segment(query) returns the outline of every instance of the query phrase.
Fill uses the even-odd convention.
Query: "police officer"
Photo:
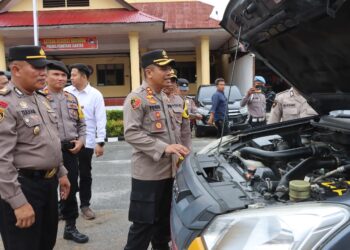
[[[39,46],[17,46],[9,49],[9,64],[12,75],[12,80],[8,85],[0,90],[0,197],[0,230],[5,250],[19,250],[23,249],[44,250],[53,249],[56,240],[58,220],[57,201],[57,186],[59,181],[61,198],[66,199],[68,195],[70,186],[67,176],[67,171],[63,165],[60,140],[58,135],[57,116],[45,97],[35,91],[43,88],[45,83],[47,63],[45,53]]]
[[[267,124],[276,123],[282,121],[286,121],[294,119],[300,118],[317,115],[317,112],[309,105],[304,97],[294,88],[291,88],[287,90],[277,94],[273,105],[271,111],[269,119]]]
[[[129,213],[129,220],[133,222],[130,228],[127,243],[124,249],[146,250],[151,242],[153,249],[169,249],[168,243],[170,240],[170,211],[172,191],[173,177],[176,171],[176,157],[185,157],[190,151],[184,146],[176,143],[173,126],[174,122],[169,110],[169,101],[162,89],[169,83],[171,68],[175,61],[168,58],[166,51],[162,50],[155,50],[144,54],[141,59],[144,72],[145,79],[140,87],[129,94],[126,99],[124,105],[124,132],[125,140],[134,147],[131,161],[132,169],[132,183]]]
[[[63,62],[53,60],[49,62],[47,69],[47,76],[46,80],[47,86],[44,90],[46,97],[49,101],[52,107],[56,112],[58,116],[59,135],[61,142],[64,165],[68,171],[68,178],[71,184],[71,188],[70,193],[67,199],[60,202],[60,210],[64,220],[66,220],[66,222],[63,239],[72,240],[78,243],[85,243],[88,241],[88,237],[77,230],[76,225],[76,220],[79,214],[78,211],[78,206],[76,197],[76,193],[78,189],[78,158],[77,154],[85,144],[86,127],[82,111],[76,97],[72,94],[63,90],[67,81],[69,73],[68,69]]]
[[[198,113],[198,111],[197,107],[194,102],[193,99],[188,96],[189,88],[189,82],[188,80],[183,78],[179,78],[177,81],[180,96],[185,100],[187,107],[190,119],[192,120],[193,119],[200,120],[203,118],[201,114]],[[192,129],[192,122],[191,124],[191,131]]]
[[[266,123],[266,99],[264,94],[263,91],[262,91],[266,82],[263,76],[255,76],[254,80],[254,84],[253,87],[248,90],[246,95],[243,98],[240,103],[241,107],[243,107],[247,105],[248,109],[249,117],[249,123],[252,127],[256,127],[267,124]]]
[[[174,70],[171,70],[170,79],[170,83],[163,90],[167,96],[169,100],[170,104],[168,105],[169,109],[169,115],[175,119],[171,119],[176,123],[172,124],[175,129],[176,142],[185,146],[190,149],[191,147],[191,134],[190,123],[187,104],[185,102],[178,94],[177,76]],[[179,162],[183,159],[181,158]]]

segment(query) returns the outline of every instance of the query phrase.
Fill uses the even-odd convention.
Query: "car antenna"
[[[223,123],[224,125],[222,126],[220,140],[217,149],[217,155],[219,155],[222,142],[224,128],[225,128],[226,121],[228,118],[228,109],[230,97],[231,91],[231,89],[233,85],[233,76],[236,64],[238,50],[239,48],[240,39],[241,31],[241,24],[239,27],[237,42],[237,46],[238,46],[235,52],[232,69],[230,81],[229,91],[227,99],[226,110]]]

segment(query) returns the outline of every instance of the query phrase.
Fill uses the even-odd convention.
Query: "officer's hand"
[[[210,117],[207,122],[207,124],[212,126],[214,124],[213,119],[214,118]]]
[[[200,114],[196,114],[195,117],[195,119],[200,120],[204,117]]]
[[[84,144],[79,140],[73,140],[70,142],[75,144],[74,148],[68,150],[73,154],[76,154],[80,151]]]
[[[98,144],[96,144],[95,149],[95,153],[96,157],[99,157],[103,155],[104,153],[104,148]]]
[[[255,87],[253,87],[249,89],[247,93],[248,97],[249,96],[255,92],[256,91]]]
[[[69,194],[70,190],[70,183],[67,177],[67,175],[60,177],[59,180],[60,192],[60,196],[62,200],[66,200]]]
[[[35,221],[35,213],[32,207],[28,202],[20,207],[14,210],[14,213],[16,217],[17,223],[16,221],[16,226],[20,228],[27,228],[33,225]]]
[[[165,149],[165,153],[168,154],[175,154],[179,157],[182,157],[188,155],[190,151],[188,148],[182,145],[178,144],[170,144],[172,145],[168,145]]]

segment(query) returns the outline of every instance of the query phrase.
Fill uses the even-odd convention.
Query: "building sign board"
[[[98,49],[98,42],[96,37],[71,37],[67,38],[42,38],[40,39],[40,43],[42,47],[45,51],[69,50],[75,50],[94,49]]]

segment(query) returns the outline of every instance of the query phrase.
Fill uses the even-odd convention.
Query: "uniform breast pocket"
[[[53,110],[48,110],[48,114],[49,118],[52,123],[57,125],[58,123],[58,118],[56,112]]]
[[[284,120],[286,120],[298,118],[298,109],[295,107],[288,107],[283,110],[283,114]]]
[[[174,115],[175,120],[177,124],[181,124],[182,122],[182,118],[183,108],[176,106],[174,107],[172,107],[172,108]]]
[[[164,113],[160,111],[154,111],[150,113],[149,121],[150,121],[149,125],[149,129],[150,133],[154,134],[157,133],[162,133],[166,132],[166,122]],[[148,120],[147,118],[144,119]]]

